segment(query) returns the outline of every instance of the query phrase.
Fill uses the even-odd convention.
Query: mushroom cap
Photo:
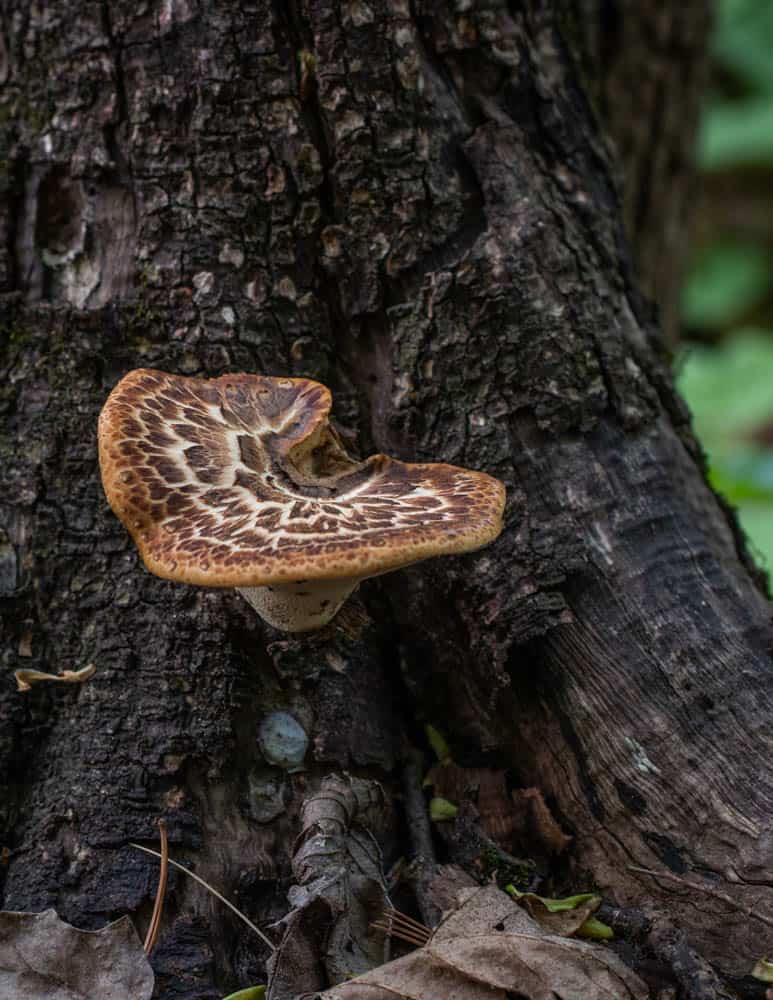
[[[485,474],[444,464],[407,464],[379,454],[359,463],[348,456],[328,421],[332,396],[326,386],[311,380],[235,374],[204,381],[140,368],[127,374],[112,391],[99,417],[99,454],[103,485],[110,506],[129,531],[147,568],[161,578],[214,587],[253,587],[302,580],[373,576],[431,556],[467,552],[491,542],[501,531],[505,493],[503,483]]]

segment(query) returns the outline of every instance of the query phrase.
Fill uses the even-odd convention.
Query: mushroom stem
[[[352,592],[356,589],[362,578],[358,576],[350,578],[296,581],[289,583],[247,588],[235,588],[265,621],[275,628],[288,632],[302,632],[317,629],[329,623]]]

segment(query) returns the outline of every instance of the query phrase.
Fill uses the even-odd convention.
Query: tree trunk
[[[156,818],[166,817],[172,850],[262,924],[286,913],[294,840],[307,822],[298,811],[329,771],[381,782],[385,803],[369,821],[388,864],[409,851],[399,795],[405,750],[428,721],[449,736],[456,761],[507,768],[513,786],[537,785],[573,841],[567,885],[600,887],[611,903],[643,909],[660,925],[674,924],[723,973],[741,977],[764,952],[773,916],[769,750],[770,608],[733,519],[705,485],[701,455],[673,390],[651,308],[637,290],[634,256],[649,291],[670,288],[679,263],[651,248],[678,246],[671,220],[684,217],[685,147],[694,123],[706,10],[697,2],[669,21],[655,3],[637,5],[642,42],[627,29],[628,5],[376,0],[217,3],[204,10],[188,0],[33,5],[8,0],[3,15],[2,109],[4,217],[0,555],[6,692],[0,704],[0,844],[11,851],[3,870],[5,909],[55,909],[78,926],[94,927],[127,910],[145,930],[158,868],[128,842],[156,840]],[[325,631],[296,639],[270,631],[234,592],[180,586],[148,576],[101,492],[94,437],[99,409],[116,380],[136,366],[202,376],[241,371],[314,377],[333,389],[337,427],[352,451],[459,464],[496,474],[508,485],[506,530],[490,548],[372,580]],[[173,876],[161,940],[154,956],[158,997],[212,998],[264,978],[265,949],[199,887]],[[305,772],[289,775],[265,761],[255,737],[264,715],[290,711],[310,736]],[[647,51],[640,60],[644,125],[626,148],[621,89],[623,54]],[[90,663],[98,670],[84,686],[38,685],[28,695],[12,694],[12,668],[71,669]],[[331,974],[318,957],[315,978],[297,989],[322,989]]]

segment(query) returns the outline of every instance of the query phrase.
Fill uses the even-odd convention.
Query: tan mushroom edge
[[[359,463],[348,456],[328,421],[332,397],[326,387],[312,380],[238,374],[205,380],[140,368],[127,374],[112,391],[99,417],[99,455],[103,486],[111,508],[129,531],[148,570],[164,579],[210,587],[236,587],[269,624],[287,631],[306,631],[327,624],[360,581],[432,556],[468,553],[493,541],[501,532],[505,493],[503,484],[489,475],[445,464],[404,463],[379,454]]]

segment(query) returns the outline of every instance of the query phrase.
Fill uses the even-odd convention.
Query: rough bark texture
[[[694,1],[681,4],[627,2],[623,0],[585,0],[575,28],[589,92],[594,98],[621,182],[623,217],[641,291],[658,306],[660,331],[667,345],[678,340],[679,299],[687,256],[695,175],[692,168],[695,138],[694,126],[705,87],[707,60],[695,56],[705,48],[709,24],[709,4]]]
[[[127,842],[155,839],[155,819],[165,815],[173,850],[261,922],[283,915],[301,801],[330,768],[381,782],[387,794],[378,832],[387,865],[407,849],[396,800],[403,743],[427,720],[448,733],[459,763],[486,759],[508,769],[514,785],[538,784],[574,841],[572,884],[595,884],[618,906],[633,905],[680,927],[692,947],[727,972],[743,975],[764,951],[773,915],[770,800],[770,611],[733,523],[703,482],[701,458],[668,377],[648,306],[638,294],[609,139],[622,119],[612,66],[575,27],[593,17],[603,40],[614,5],[571,5],[381,0],[195,3],[191,0],[30,5],[7,0],[2,17],[2,183],[7,199],[0,253],[3,299],[0,463],[0,588],[3,594],[5,692],[0,703],[0,843],[11,851],[3,872],[5,908],[56,909],[65,919],[90,928],[128,910],[145,929],[158,869]],[[180,587],[148,576],[101,494],[95,448],[96,417],[110,387],[129,369],[142,366],[204,376],[240,371],[311,376],[332,386],[339,430],[352,449],[485,468],[508,485],[507,527],[497,544],[472,556],[419,566],[368,584],[331,627],[299,640],[269,632],[234,593]],[[155,962],[158,997],[209,998],[262,979],[266,951],[201,890],[176,877]],[[288,775],[264,762],[255,741],[259,719],[277,708],[293,712],[311,736],[307,773]],[[98,674],[84,687],[40,686],[24,697],[12,692],[13,667],[76,668],[91,662]],[[665,89],[661,106],[690,133],[694,91],[655,60],[644,60]],[[648,142],[640,143],[626,198],[649,198]],[[705,9],[686,5],[683,38],[699,39]],[[664,200],[681,201],[682,179],[661,181]],[[637,6],[644,24],[662,23],[655,4]]]

